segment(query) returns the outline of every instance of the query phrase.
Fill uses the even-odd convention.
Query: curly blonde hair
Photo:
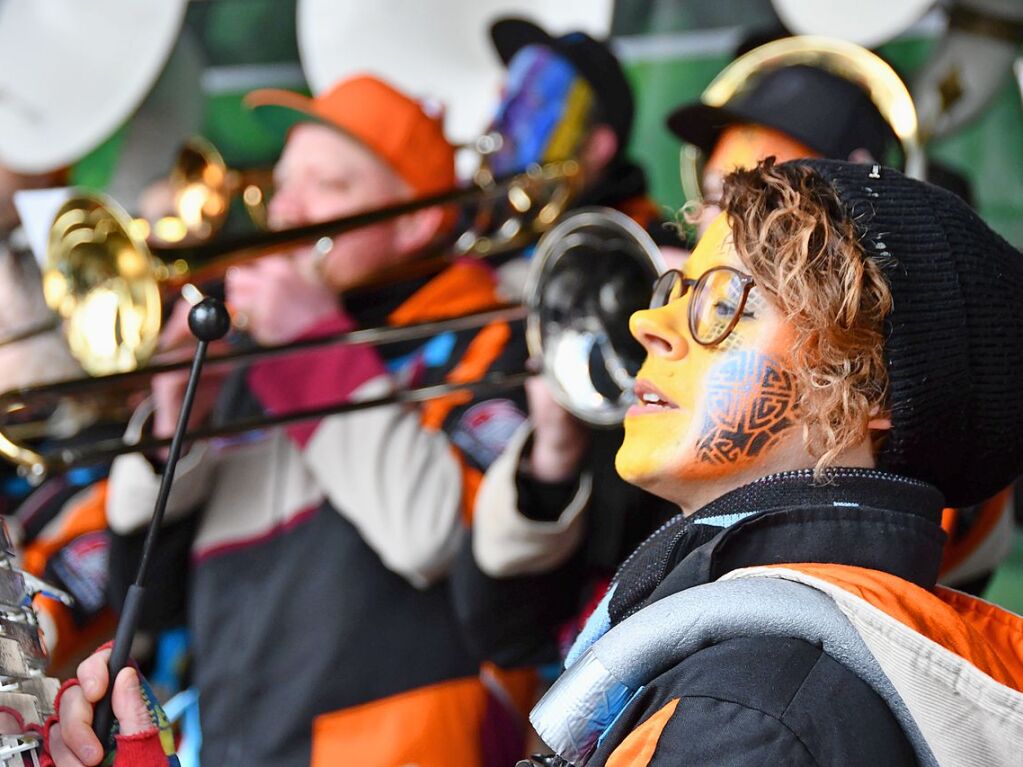
[[[850,217],[830,184],[807,167],[791,164],[777,165],[771,157],[752,169],[733,172],[725,181],[721,204],[728,217],[737,254],[759,287],[790,322],[796,334],[792,360],[805,443],[817,462],[815,471],[818,476],[844,451],[862,441],[870,419],[887,406],[888,378],[884,356],[884,322],[892,307],[891,293],[878,261],[865,255]]]

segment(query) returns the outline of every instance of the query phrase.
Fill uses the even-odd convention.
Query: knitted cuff
[[[53,706],[54,714],[47,719],[47,730],[48,732],[49,720],[59,718],[60,704],[63,696],[67,690],[73,687],[80,686],[77,678],[71,678],[64,682],[60,687],[54,699]]]
[[[160,732],[155,726],[150,729],[133,735],[119,735],[115,736],[116,744],[116,756],[112,767],[168,767],[168,758],[164,752],[160,737]]]

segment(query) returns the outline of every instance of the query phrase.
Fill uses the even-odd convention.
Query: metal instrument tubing
[[[256,416],[220,426],[201,427],[185,434],[182,439],[187,442],[230,436],[246,432],[369,409],[394,404],[409,404],[425,402],[451,393],[466,392],[480,397],[518,387],[536,373],[523,372],[512,374],[492,374],[477,381],[458,384],[448,383],[397,391],[389,395],[366,400],[351,401],[275,415]],[[60,452],[59,463],[64,466],[108,459],[124,454],[163,448],[173,444],[171,438],[150,439],[138,444],[130,444],[118,439],[101,440],[86,448],[76,449],[67,448]]]
[[[361,344],[384,345],[426,338],[442,332],[467,330],[494,322],[523,320],[529,311],[524,305],[511,305],[506,307],[449,318],[399,326],[383,326],[360,329],[295,341],[285,345],[234,351],[209,357],[206,362],[211,365],[243,360],[248,362],[262,360],[335,344]],[[0,412],[29,398],[59,397],[96,391],[109,391],[113,388],[146,381],[159,374],[179,371],[189,368],[191,364],[188,360],[154,365],[134,371],[57,382],[12,390],[0,395]]]
[[[513,178],[501,179],[496,188],[483,191],[476,187],[457,188],[432,195],[421,197],[323,222],[248,234],[208,243],[189,246],[158,246],[151,248],[152,255],[162,258],[201,262],[229,254],[243,258],[253,251],[276,250],[283,246],[313,241],[326,236],[336,236],[352,230],[383,222],[427,208],[458,203],[473,200],[483,196],[494,195]]]

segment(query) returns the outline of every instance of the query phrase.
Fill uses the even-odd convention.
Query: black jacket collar
[[[609,611],[614,623],[648,604],[683,589],[715,580],[731,570],[750,566],[785,563],[827,563],[859,566],[886,572],[930,589],[936,581],[945,536],[939,525],[944,498],[936,488],[920,481],[872,470],[830,469],[825,484],[815,482],[809,470],[769,476],[728,493],[686,518],[677,516],[641,545],[620,569]]]

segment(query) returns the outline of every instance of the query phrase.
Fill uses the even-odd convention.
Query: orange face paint
[[[616,459],[616,467],[624,479],[671,499],[678,483],[721,478],[765,464],[784,437],[795,433],[796,392],[788,364],[792,332],[785,319],[754,286],[742,317],[726,340],[713,348],[695,343],[688,331],[689,294],[658,309],[636,312],[630,324],[631,331],[649,351],[636,381],[639,389],[655,392],[663,403],[634,405],[625,418],[625,439]],[[744,269],[734,249],[726,215],[718,215],[686,263],[686,275],[694,279],[713,266],[727,266]]]
[[[766,157],[774,156],[779,163],[797,159],[820,157],[819,153],[788,135],[772,128],[755,124],[739,124],[729,126],[723,130],[712,152],[708,158],[705,169],[725,175],[733,170],[751,168]]]
[[[755,124],[740,124],[729,126],[723,130],[707,160],[702,172],[701,187],[706,206],[705,214],[701,216],[701,230],[721,211],[715,205],[722,195],[724,177],[735,170],[751,168],[767,157],[774,156],[779,163],[799,159],[821,157],[819,153],[786,134],[769,127]]]

